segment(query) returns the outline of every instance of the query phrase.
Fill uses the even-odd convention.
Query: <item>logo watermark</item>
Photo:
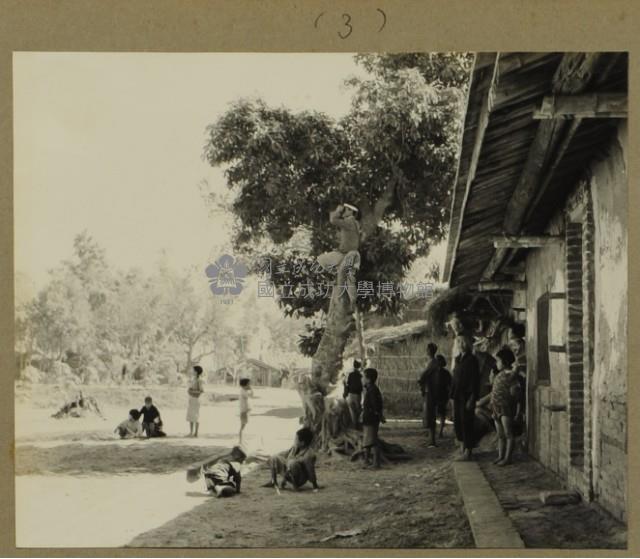
[[[233,302],[233,296],[239,295],[244,286],[248,272],[246,265],[227,254],[223,254],[212,264],[205,269],[205,273],[209,280],[209,288],[214,295],[224,297],[223,302]]]

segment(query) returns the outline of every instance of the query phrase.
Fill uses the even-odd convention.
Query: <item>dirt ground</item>
[[[495,456],[495,451],[486,451],[478,453],[478,459],[485,475],[505,510],[509,515],[527,547],[540,548],[577,548],[608,549],[625,548],[627,535],[626,526],[595,505],[582,502],[578,504],[558,506],[543,506],[539,498],[539,492],[562,489],[561,484],[553,474],[543,468],[539,463],[523,454],[517,456],[514,465],[503,468],[496,467],[491,463]],[[485,443],[484,448],[491,447]]]
[[[56,474],[77,475],[150,473],[157,474],[171,473],[218,452],[226,447],[196,446],[172,446],[166,443],[166,441],[146,440],[136,441],[126,445],[116,443],[95,445],[69,444],[46,448],[30,445],[21,445],[16,452],[16,475],[39,475]],[[236,442],[230,440],[230,444]]]
[[[336,547],[464,548],[473,547],[473,540],[451,468],[451,456],[456,453],[451,436],[451,425],[440,447],[436,449],[426,447],[424,433],[418,423],[389,423],[380,430],[384,440],[401,444],[413,455],[413,459],[404,463],[386,466],[379,470],[362,469],[362,465],[337,457],[320,456],[318,466],[320,492],[314,493],[310,487],[298,492],[286,490],[278,494],[272,489],[259,487],[269,478],[265,467],[252,473],[243,480],[243,493],[229,499],[212,498],[203,494],[203,504],[156,529],[139,535],[130,542],[129,547]],[[336,533],[355,529],[359,534],[350,537],[336,537],[323,541]]]

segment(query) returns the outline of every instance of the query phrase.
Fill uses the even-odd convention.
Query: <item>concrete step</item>
[[[508,515],[504,511],[491,487],[477,463],[471,462],[454,462],[453,466],[456,480],[464,502],[464,506],[477,548],[503,548],[512,549],[526,547]]]

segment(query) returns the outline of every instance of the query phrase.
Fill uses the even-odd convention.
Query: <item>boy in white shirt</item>
[[[114,433],[117,433],[121,439],[130,438],[137,438],[142,437],[143,434],[142,427],[139,421],[140,413],[137,409],[130,410],[128,418],[123,421],[114,429]]]

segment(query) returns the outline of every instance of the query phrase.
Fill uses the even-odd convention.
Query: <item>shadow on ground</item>
[[[287,490],[278,493],[273,489],[259,487],[268,479],[268,471],[263,467],[243,479],[241,494],[229,499],[211,499],[160,527],[140,535],[130,543],[130,547],[344,547],[352,548],[425,547],[469,548],[474,546],[470,529],[451,469],[451,457],[455,447],[449,433],[439,448],[426,448],[424,432],[415,424],[396,423],[382,427],[381,435],[385,440],[403,445],[415,457],[408,462],[387,466],[377,471],[367,469],[342,457],[321,455],[318,464],[318,476],[321,490],[315,493],[309,489],[298,492]],[[352,537],[332,537],[335,533],[354,529]]]
[[[485,475],[505,510],[509,515],[527,547],[536,548],[613,549],[626,549],[627,533],[626,526],[615,519],[595,504],[584,503],[561,505],[557,506],[543,505],[539,497],[540,491],[560,490],[564,488],[556,477],[536,461],[523,454],[517,455],[513,465],[501,468],[492,464],[496,453],[485,449],[477,454],[477,458]]]

